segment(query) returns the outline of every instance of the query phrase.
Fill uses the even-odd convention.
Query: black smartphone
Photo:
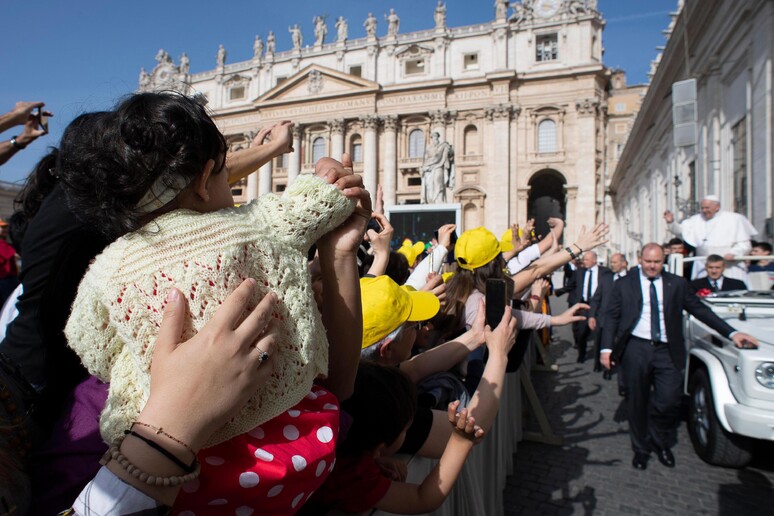
[[[504,279],[486,279],[486,323],[493,329],[498,326],[502,319],[507,303],[507,298],[506,283]]]
[[[454,245],[456,244],[457,239],[457,235],[456,230],[452,232],[450,238],[451,248],[448,253],[445,261],[447,264],[451,264],[455,263]],[[439,234],[438,230],[434,230],[434,237],[437,242]]]
[[[367,230],[373,230],[377,233],[380,233],[383,229],[381,225],[379,223],[375,218],[371,218],[367,224]]]
[[[35,118],[37,118],[40,129],[44,131],[45,135],[49,132],[48,125],[48,121],[49,117],[46,113],[42,108],[38,108],[34,114]]]

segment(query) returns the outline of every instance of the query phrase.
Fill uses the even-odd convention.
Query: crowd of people
[[[270,194],[235,208],[230,186],[272,159],[292,150],[291,121],[260,130],[249,148],[233,152],[201,103],[175,93],[140,93],[124,98],[113,110],[83,114],[69,124],[57,146],[39,162],[18,199],[12,225],[21,262],[20,284],[9,296],[0,353],[0,396],[3,400],[0,463],[3,505],[30,514],[196,513],[200,509],[241,514],[321,514],[335,510],[354,514],[376,508],[395,513],[428,513],[443,504],[473,447],[487,436],[497,413],[506,372],[518,369],[534,332],[572,324],[580,363],[586,360],[591,340],[597,370],[620,363],[620,388],[628,397],[635,467],[643,469],[651,449],[667,464],[674,441],[676,377],[680,364],[682,307],[704,319],[740,346],[755,346],[755,339],[720,324],[681,279],[663,271],[664,250],[659,244],[646,244],[636,270],[619,254],[612,254],[609,269],[600,265],[594,249],[606,242],[607,225],[582,228],[571,243],[562,245],[564,221],[551,217],[546,235],[534,235],[534,221],[514,225],[499,239],[483,226],[457,234],[455,224],[442,225],[429,245],[410,242],[393,251],[394,232],[377,191],[375,206],[348,158],[318,160],[313,174],[300,176],[282,195]],[[25,125],[24,136],[39,137],[43,103],[20,103],[2,122]],[[393,456],[398,453],[439,459],[436,467],[421,483],[406,482],[406,464]],[[557,315],[550,312],[551,274],[565,268],[571,308]],[[486,309],[487,290],[501,285],[504,296],[501,313]],[[654,367],[671,379],[649,387]],[[709,257],[706,268],[711,286],[721,290]],[[19,135],[9,142],[11,153],[29,143]]]

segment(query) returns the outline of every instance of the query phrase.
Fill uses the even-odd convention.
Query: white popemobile
[[[738,330],[757,337],[760,344],[758,349],[739,349],[731,342],[688,314],[685,318],[685,335],[688,354],[685,372],[685,391],[689,398],[688,430],[695,450],[699,457],[710,464],[729,467],[744,467],[750,462],[755,439],[774,441],[774,290],[751,290],[723,292],[704,297],[704,302],[718,315]],[[669,268],[679,275],[682,271],[682,256],[671,255]],[[768,284],[750,279],[754,287],[769,288]]]

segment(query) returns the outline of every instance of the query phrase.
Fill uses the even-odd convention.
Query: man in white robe
[[[726,276],[747,281],[746,268],[743,261],[737,261],[737,257],[748,255],[751,249],[751,238],[759,234],[745,216],[732,212],[720,210],[720,199],[714,195],[708,195],[702,199],[700,206],[700,213],[692,216],[679,223],[675,222],[673,212],[665,211],[664,217],[668,225],[669,230],[696,249],[696,256],[705,257],[711,254],[722,255],[727,262]],[[696,260],[693,268],[692,279],[700,278],[706,276],[704,260]]]

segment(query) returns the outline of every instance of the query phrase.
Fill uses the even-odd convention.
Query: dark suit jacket
[[[721,319],[692,292],[687,281],[683,278],[663,271],[662,275],[663,289],[663,303],[666,332],[666,340],[675,367],[682,370],[685,366],[686,354],[683,331],[683,309],[725,337],[736,330]],[[604,314],[605,322],[602,333],[601,349],[612,349],[612,358],[617,361],[623,356],[632,331],[639,321],[643,308],[643,297],[639,270],[618,280],[613,285],[611,298]]]
[[[733,278],[723,277],[723,282],[720,291],[747,290],[747,287],[743,281]],[[706,277],[691,281],[691,286],[694,291],[705,289],[712,290],[709,279]]]
[[[583,289],[585,276],[588,270],[584,268],[580,268],[575,271],[572,277],[571,281],[567,288],[569,293],[568,298],[568,302],[570,306],[583,301]],[[607,268],[603,266],[598,266],[598,276],[597,281],[598,289],[602,282],[602,278],[608,278],[612,283],[612,272]]]
[[[605,313],[611,297],[614,280],[614,274],[608,268],[600,267],[599,272],[598,284],[590,303],[590,310],[588,316],[596,318],[598,327],[603,327],[605,320]]]

